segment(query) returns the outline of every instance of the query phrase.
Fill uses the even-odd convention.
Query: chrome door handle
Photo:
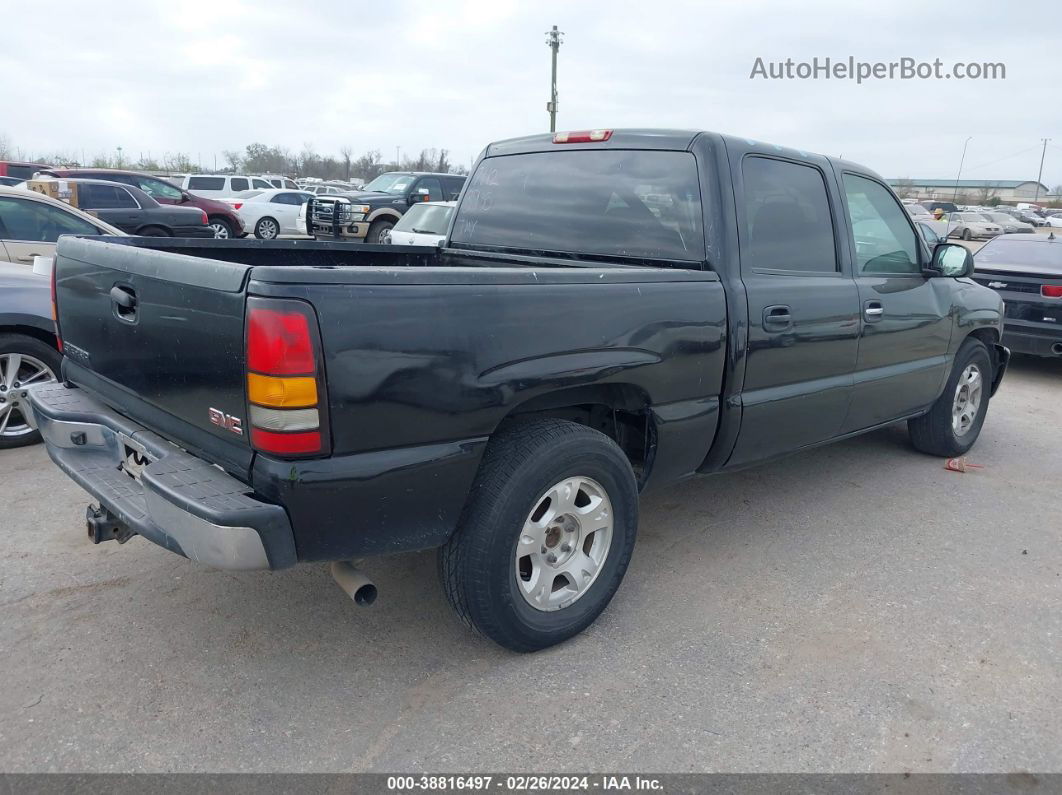
[[[884,307],[880,301],[872,300],[864,303],[864,315],[867,321],[872,322],[880,320],[884,313]]]

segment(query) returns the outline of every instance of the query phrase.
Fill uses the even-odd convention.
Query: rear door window
[[[496,157],[483,160],[467,185],[450,242],[466,246],[665,260],[702,261],[705,257],[701,203],[696,160],[690,152],[622,150],[567,150]]]
[[[216,191],[225,189],[225,177],[190,177],[188,183],[188,190],[207,190]]]
[[[230,179],[230,191],[237,192],[243,191],[249,189],[249,183],[247,179],[234,177]]]
[[[138,205],[129,192],[117,186],[83,183],[78,186],[78,202],[81,207],[95,210],[102,209],[114,209],[137,208]]]
[[[747,248],[742,253],[743,263],[757,269],[821,273],[836,273],[838,269],[834,231],[827,191],[822,173],[815,167],[778,159],[761,157],[747,157],[742,164]]]

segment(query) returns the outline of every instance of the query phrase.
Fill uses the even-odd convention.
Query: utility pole
[[[401,168],[400,151],[400,147],[396,145],[396,169]]]
[[[116,147],[117,153],[117,167],[121,168],[123,164],[122,155],[123,148],[120,145]]]
[[[958,172],[955,183],[953,195],[953,201],[957,198],[958,190],[958,186],[960,179],[968,144],[972,137],[972,135],[965,140]]]
[[[1047,138],[1042,139],[1043,147],[1036,187],[1034,203],[1038,201],[1043,169],[1047,143],[1052,139]]]
[[[558,108],[557,91],[557,61],[558,51],[562,41],[563,32],[559,31],[555,24],[551,30],[546,33],[547,37],[546,42],[551,49],[551,98],[547,105],[547,110],[550,116],[550,132],[556,132],[556,116]]]

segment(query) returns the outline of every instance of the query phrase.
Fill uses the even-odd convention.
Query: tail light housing
[[[50,280],[51,308],[57,346],[60,353],[64,352],[58,317],[57,294],[57,263],[53,257]]]
[[[246,351],[248,418],[252,446],[259,451],[287,458],[294,458],[326,455],[330,450],[327,403],[319,332],[315,312],[309,304],[300,300],[251,297],[247,300]]]
[[[1062,285],[1043,285],[1041,288],[1041,296],[1048,298],[1062,298]]]
[[[208,216],[205,211],[201,210],[201,214],[202,222],[203,225],[209,225],[209,220]]]

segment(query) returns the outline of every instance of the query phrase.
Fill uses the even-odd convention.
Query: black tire
[[[972,239],[972,235],[971,230],[967,228],[963,230],[961,237],[965,241],[969,241]]]
[[[138,230],[137,234],[141,236],[148,236],[169,237],[173,236],[170,232],[160,227],[154,226],[149,226]]]
[[[550,647],[576,635],[592,623],[610,602],[625,574],[632,553],[637,530],[638,502],[637,484],[628,459],[614,441],[596,430],[568,421],[549,419],[515,422],[490,440],[457,531],[439,553],[440,577],[448,600],[465,623],[504,647],[523,653]],[[526,522],[549,488],[570,477],[590,478],[601,486],[612,505],[611,540],[597,574],[582,594],[569,604],[547,612],[533,607],[520,591],[516,551]]]
[[[949,458],[965,454],[976,442],[987,413],[994,370],[992,359],[986,346],[980,340],[971,337],[964,341],[955,358],[952,372],[941,395],[926,414],[908,421],[909,434],[914,447],[928,454]],[[968,429],[960,435],[953,426],[953,410],[963,374],[969,366],[978,367],[981,377],[981,394],[976,414]]]
[[[22,391],[14,389],[12,384],[5,384],[2,364],[4,360],[0,358],[0,397],[3,401],[0,405],[1,410],[10,406],[10,417],[6,428],[0,435],[0,449],[8,449],[36,444],[42,440],[38,431],[28,429],[24,417],[19,408],[23,400]],[[41,340],[26,335],[3,333],[0,336],[0,357],[12,353],[32,357],[46,366],[55,378],[59,376],[62,357],[58,351]],[[12,433],[21,426],[27,428],[25,432]],[[0,411],[0,424],[2,426],[5,413]]]
[[[274,218],[266,216],[258,220],[255,225],[254,236],[259,239],[266,239],[268,240],[275,239],[279,236],[280,226],[279,222]],[[266,236],[263,232],[263,225],[267,222],[271,222],[275,231],[270,236]]]
[[[207,224],[214,229],[214,235],[215,239],[234,239],[237,237],[233,225],[228,221],[221,217],[210,217]]]
[[[377,220],[371,224],[366,237],[365,242],[371,244],[378,245],[382,243],[381,238],[384,232],[393,228],[395,222],[391,220]]]

